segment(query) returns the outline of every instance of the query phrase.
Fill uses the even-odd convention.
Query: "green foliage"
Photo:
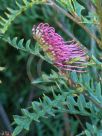
[[[32,110],[32,112],[27,111],[29,110],[23,109],[22,110],[22,114],[24,115],[20,116],[14,116],[14,118],[16,125],[18,125],[14,131],[14,134],[12,135],[17,135],[16,130],[17,132],[18,127],[23,129],[21,129],[20,128],[21,132],[24,128],[26,130],[29,130],[29,127],[32,121],[39,121],[39,118],[48,116],[48,115],[55,116],[55,114],[53,113],[60,112],[68,112],[72,114],[79,114],[87,116],[90,116],[91,115],[90,111],[88,114],[87,110],[92,108],[92,103],[86,103],[85,98],[84,99],[83,95],[78,96],[78,98],[77,103],[72,96],[68,96],[68,95],[67,91],[66,93],[63,93],[63,95],[55,95],[54,93],[54,100],[52,100],[48,97],[44,95],[43,100],[40,100],[40,102],[32,102],[32,107],[31,105],[30,110]],[[78,106],[78,108],[76,111],[75,107],[77,108]],[[94,113],[95,113],[95,111],[91,111]],[[82,102],[83,99],[83,104]],[[66,107],[68,108],[65,108]]]
[[[30,47],[31,40],[26,41],[25,46],[23,45],[24,43],[24,39],[20,39],[18,42],[17,44],[17,42],[18,38],[16,37],[14,37],[11,41],[10,37],[4,40],[6,41],[11,45],[17,49],[21,49],[22,50],[30,53],[35,54],[34,52]]]
[[[84,7],[75,0],[66,0],[68,1],[64,0],[57,0],[60,4],[67,8],[72,14],[76,14],[76,12],[78,16],[81,16],[81,13],[84,8]]]
[[[7,19],[2,17],[0,17],[1,21],[0,19],[0,24],[2,27],[0,29],[1,33],[5,33],[8,29],[8,28],[11,24],[13,20],[14,21],[16,17],[20,15],[21,13],[25,11],[29,8],[30,8],[35,4],[41,4],[46,2],[46,0],[31,0],[29,3],[27,0],[23,0],[23,4],[22,5],[16,1],[16,6],[17,4],[18,9],[14,10],[16,9],[7,8],[8,12],[5,12]]]
[[[99,26],[94,24],[101,24],[101,20],[97,17],[101,17],[95,9],[94,5],[90,5],[90,2],[96,5],[98,1],[94,0],[87,2],[89,1],[75,0],[58,0],[54,1],[57,5],[57,9],[53,4],[53,1],[48,0],[27,0],[17,1],[9,0],[7,1],[1,0],[0,5],[1,12],[0,23],[1,24],[0,31],[0,97],[0,102],[5,108],[7,112],[7,118],[12,122],[12,115],[14,115],[14,122],[12,127],[14,128],[13,135],[14,136],[25,134],[28,132],[30,136],[36,135],[39,136],[65,136],[63,135],[89,136],[93,135],[98,136],[102,136],[102,125],[101,121],[102,117],[102,72],[101,65],[102,55],[101,50],[97,46],[96,42],[96,38],[93,38],[93,33],[100,40],[101,40],[99,35],[100,31]],[[40,22],[46,22],[50,24],[55,27],[57,32],[63,36],[66,40],[74,38],[79,41],[88,48],[90,55],[96,64],[90,67],[91,60],[88,69],[87,73],[65,72],[64,74],[60,73],[59,69],[53,66],[52,62],[47,57],[42,51],[39,47],[38,43],[34,43],[34,40],[31,39],[31,31],[33,24],[36,24]],[[6,129],[10,130],[2,119],[1,108],[0,110],[0,130]],[[30,71],[26,71],[26,61],[33,74],[32,73],[31,85],[28,79],[27,75]],[[41,64],[39,60],[43,61],[41,73],[36,71],[36,66],[39,70]],[[72,22],[73,18],[78,22],[79,26],[76,25],[76,22]],[[28,59],[28,55],[32,55],[32,60]],[[71,16],[71,18],[66,18],[66,14]],[[92,30],[91,37],[88,30]],[[86,32],[82,31],[86,30]]]
[[[86,124],[87,129],[80,134],[76,135],[78,136],[82,136],[85,135],[89,136],[93,135],[97,136],[101,136],[102,134],[102,129],[100,128],[99,130],[96,126],[96,124],[92,124],[94,125],[87,123]]]
[[[71,73],[71,76],[74,81],[83,85],[83,89],[82,87],[81,87],[74,91],[68,88],[67,87],[67,92],[64,92],[64,90],[57,94],[57,96],[53,91],[53,100],[51,100],[48,96],[44,95],[42,101],[40,98],[39,102],[37,101],[32,102],[32,104],[29,110],[25,109],[22,109],[22,116],[14,116],[15,123],[14,121],[14,123],[18,126],[15,128],[14,135],[18,135],[16,134],[16,130],[18,129],[18,127],[22,128],[21,131],[24,129],[27,130],[29,130],[30,125],[32,121],[39,121],[39,120],[41,117],[46,118],[46,116],[50,115],[51,116],[55,116],[55,113],[62,112],[67,112],[71,114],[77,114],[85,116],[90,116],[91,118],[95,118],[99,117],[100,119],[102,118],[101,111],[101,110],[97,108],[97,103],[101,104],[102,98],[101,90],[102,86],[101,87],[100,83],[95,83],[97,84],[96,88],[94,87],[93,82],[88,74],[83,77],[77,76],[76,73]],[[84,87],[85,90],[88,89],[90,94],[92,97],[91,101],[87,101],[85,100],[85,96],[82,94],[78,94],[81,90],[82,92]],[[92,103],[95,99],[96,103]],[[61,88],[60,88],[59,91],[63,89]],[[60,82],[58,84],[62,82],[60,80]],[[86,93],[86,90],[85,92],[82,93]],[[95,90],[95,92],[92,91]],[[50,77],[49,78],[50,80]],[[95,95],[92,95],[93,94]]]
[[[11,39],[9,36],[8,38],[4,38],[4,40],[10,44],[12,46],[17,49],[19,49],[23,51],[27,52],[34,55],[38,56],[42,59],[46,61],[48,61],[48,58],[44,57],[40,52],[40,49],[38,44],[36,44],[33,48],[33,45],[31,45],[31,40],[27,40],[25,43],[25,46],[24,43],[24,39],[17,40],[19,39],[16,37],[14,37],[11,41]]]
[[[60,5],[68,10],[72,15],[73,16],[77,19],[75,20],[78,20],[78,22],[88,24],[93,24],[97,23],[97,17],[95,13],[93,12],[92,14],[92,12],[88,14],[90,15],[86,15],[86,16],[82,14],[84,10],[85,11],[86,10],[84,6],[85,5],[80,4],[82,3],[76,0],[57,0],[58,3],[60,3]],[[83,0],[82,2],[84,2]]]

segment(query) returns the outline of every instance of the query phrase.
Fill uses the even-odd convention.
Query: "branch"
[[[62,8],[58,6],[55,2],[54,3],[53,1],[51,6],[53,6],[58,10],[62,12],[63,14],[69,18],[74,22],[83,28],[85,32],[87,32],[90,37],[94,38],[97,43],[99,46],[100,47],[102,46],[100,45],[101,43],[100,39],[99,39],[89,31],[89,30],[86,26],[79,22],[79,18],[74,17],[72,16],[68,13]]]
[[[74,35],[74,34],[64,28],[64,27],[59,21],[55,20],[55,22],[62,31],[68,36],[74,40],[81,45],[82,45],[82,44]],[[84,46],[85,45],[83,45],[83,46]]]

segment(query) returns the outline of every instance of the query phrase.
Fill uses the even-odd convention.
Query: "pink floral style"
[[[87,52],[80,46],[74,41],[65,42],[63,38],[58,34],[56,33],[54,28],[49,26],[49,24],[45,23],[41,23],[37,26],[34,25],[32,30],[34,39],[38,42],[43,50],[48,56],[56,66],[62,70],[67,70],[71,71],[84,72],[86,67],[87,57]]]

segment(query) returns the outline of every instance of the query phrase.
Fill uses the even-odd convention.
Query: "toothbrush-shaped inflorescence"
[[[41,23],[37,26],[34,25],[32,30],[34,39],[38,42],[43,50],[48,56],[56,66],[62,70],[66,70],[80,72],[84,72],[86,67],[87,59],[87,52],[84,48],[80,46],[74,41],[65,42],[63,38],[58,34],[56,33],[54,28],[49,26],[49,24],[45,23]]]

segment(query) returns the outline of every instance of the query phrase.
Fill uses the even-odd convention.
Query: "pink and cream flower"
[[[54,28],[49,26],[49,24],[45,23],[40,23],[38,26],[34,25],[32,31],[34,39],[39,43],[42,49],[48,56],[54,64],[55,65],[62,70],[66,70],[80,72],[84,72],[86,67],[87,59],[87,51],[81,46],[80,46],[74,41],[65,42],[63,38],[58,34],[56,33]]]

